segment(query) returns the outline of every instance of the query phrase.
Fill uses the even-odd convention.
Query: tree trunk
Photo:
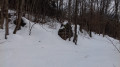
[[[77,23],[78,11],[78,0],[76,0],[75,9],[75,14],[74,21],[75,25],[74,32],[74,37],[73,41],[75,44],[76,46],[77,44],[77,36],[78,38],[77,33]]]
[[[4,12],[5,16],[5,23],[6,21],[5,28],[5,39],[7,39],[7,35],[9,35],[9,28],[8,15],[8,0],[4,0],[4,6],[5,6],[4,10],[5,14]]]
[[[3,11],[4,13],[3,9],[3,5],[4,1],[2,0],[1,1],[1,10],[0,15],[1,13],[0,18],[1,16],[0,23],[0,29],[3,29],[4,20]]]
[[[25,0],[21,0],[19,1],[18,14],[18,20],[17,18],[18,21],[15,29],[13,33],[13,34],[17,34],[16,33],[19,28],[21,23],[22,13],[22,9],[24,1]]]
[[[71,12],[71,1],[73,0],[69,0],[68,11],[69,18],[68,20],[70,27],[71,25],[71,14],[70,16]],[[69,42],[71,37],[71,31],[69,26]]]

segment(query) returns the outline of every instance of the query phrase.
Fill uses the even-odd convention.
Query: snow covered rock
[[[19,25],[23,27],[27,24],[22,20],[24,19],[21,19],[21,24]],[[17,18],[14,22],[15,25],[17,25]],[[19,29],[20,29],[20,28],[19,27]]]
[[[70,24],[68,23],[64,24],[61,24],[61,28],[59,29],[58,34],[61,38],[65,40],[72,37],[73,35],[72,28]]]

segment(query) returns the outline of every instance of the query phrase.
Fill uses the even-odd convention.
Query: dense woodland
[[[91,31],[92,32],[96,32],[94,33],[100,34],[107,35],[117,39],[120,39],[120,24],[119,20],[120,8],[120,0],[64,0],[66,1],[62,0],[0,0],[0,28],[2,29],[5,27],[5,39],[7,39],[7,35],[9,35],[9,15],[8,10],[12,10],[16,11],[15,17],[16,15],[17,17],[17,22],[15,30],[14,29],[13,34],[17,34],[16,33],[19,28],[21,23],[21,19],[22,17],[26,17],[28,19],[37,23],[39,23],[43,24],[47,22],[46,19],[46,18],[50,18],[58,21],[62,24],[63,22],[67,20],[69,25],[67,29],[68,30],[67,33],[69,34],[62,34],[65,38],[67,35],[70,41],[71,35],[71,25],[75,25],[75,27],[73,33],[74,33],[73,38],[74,36],[73,41],[76,45],[77,43],[77,34],[78,36],[77,29],[79,24],[80,28],[79,30],[82,32],[83,29],[87,31],[90,37],[92,37]],[[31,17],[29,16],[34,16],[34,21]],[[6,21],[6,23],[3,22]],[[4,25],[5,23],[5,26]]]

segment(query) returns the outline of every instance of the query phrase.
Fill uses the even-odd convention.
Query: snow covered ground
[[[120,55],[113,45],[112,44],[107,38],[110,38],[113,42],[119,48],[120,43],[116,40],[107,36],[103,37],[93,33],[93,37],[91,38],[86,34],[79,33],[78,40],[78,45],[76,45],[70,41],[65,41],[60,38],[57,34],[58,29],[60,26],[60,25],[56,23],[57,26],[56,29],[49,28],[49,25],[41,25],[37,24],[33,27],[32,32],[32,33],[29,37],[29,28],[27,23],[27,25],[24,29],[23,27],[22,30],[18,31],[17,34],[12,34],[13,30],[15,26],[13,25],[10,26],[10,35],[9,35],[7,40],[4,39],[4,35],[3,31],[5,30],[0,30],[0,67],[120,67]],[[28,24],[28,20],[24,20],[27,22]]]

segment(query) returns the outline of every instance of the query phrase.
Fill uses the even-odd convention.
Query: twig
[[[33,26],[37,23],[35,23],[30,27],[29,34],[30,36],[31,34],[31,33]]]
[[[120,51],[117,47],[112,41],[111,39],[106,37],[112,44],[119,53],[120,53]]]

